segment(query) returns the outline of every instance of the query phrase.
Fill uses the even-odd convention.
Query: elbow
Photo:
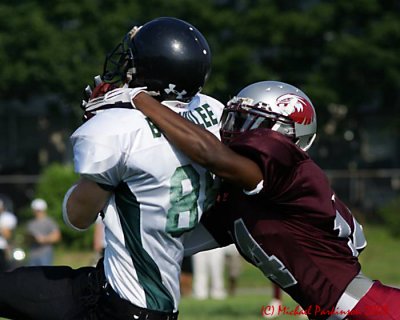
[[[90,222],[85,219],[81,219],[83,218],[79,215],[70,214],[67,219],[65,219],[66,224],[67,224],[71,225],[69,226],[76,230],[82,230],[82,231],[86,230],[91,226],[92,222],[90,220]],[[68,222],[67,220],[68,218]]]
[[[89,223],[87,219],[84,219],[81,213],[70,205],[67,205],[67,201],[64,201],[63,208],[63,219],[65,224],[69,227],[75,230],[79,231],[83,231],[89,228],[91,224],[92,223]],[[61,234],[59,231],[59,237],[61,240]]]

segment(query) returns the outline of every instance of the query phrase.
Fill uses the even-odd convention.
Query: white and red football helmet
[[[249,85],[243,89],[232,99],[227,103],[222,118],[221,136],[224,142],[228,142],[237,135],[249,130],[260,128],[267,128],[281,133],[291,138],[302,150],[307,151],[311,146],[315,138],[317,125],[315,110],[309,98],[302,91],[295,87],[286,83],[275,81],[263,81]]]

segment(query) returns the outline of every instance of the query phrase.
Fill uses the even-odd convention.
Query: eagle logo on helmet
[[[289,117],[295,122],[299,124],[306,125],[310,124],[314,120],[315,116],[314,109],[308,100],[300,96],[293,94],[285,94],[277,98],[276,103],[277,107],[281,109],[283,114]]]

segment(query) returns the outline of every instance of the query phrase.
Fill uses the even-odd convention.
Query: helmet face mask
[[[146,86],[148,90],[158,94],[159,100],[176,100],[187,102],[191,100],[203,87],[211,69],[211,52],[204,36],[194,27],[185,21],[173,18],[166,17],[153,20],[138,28],[136,27],[126,35],[124,39],[106,58],[103,75],[104,81],[114,83],[119,82],[126,83],[131,87]]]
[[[113,51],[107,54],[104,66],[102,78],[105,82],[114,84],[120,82],[122,83],[127,82],[127,74],[129,69],[132,68],[133,60],[133,56],[132,52],[128,46],[127,48],[127,35],[123,41],[116,46]]]
[[[258,128],[267,128],[280,133],[288,137],[303,150],[306,151],[311,147],[316,135],[316,116],[314,108],[309,98],[301,91],[295,87],[285,83],[274,81],[264,81],[249,85],[240,91],[237,96],[230,100],[225,108],[222,118],[221,137],[224,142],[228,143],[235,137],[244,132]]]
[[[262,106],[250,106],[246,103],[246,99],[242,99],[235,97],[234,102],[230,101],[228,106],[225,109],[221,121],[222,126],[221,133],[221,137],[224,143],[228,143],[237,136],[247,131],[259,128],[267,128],[273,130],[279,126],[281,129],[285,128],[285,134],[294,140],[294,127],[293,122],[282,116],[271,112],[266,112],[262,110]]]

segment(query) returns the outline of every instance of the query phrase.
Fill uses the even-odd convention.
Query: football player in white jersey
[[[8,274],[0,274],[0,316],[21,319],[177,319],[178,305],[180,298],[179,286],[180,266],[183,254],[183,235],[194,228],[205,209],[213,203],[215,194],[214,181],[211,173],[195,163],[168,142],[160,130],[139,111],[124,103],[143,90],[149,92],[165,105],[193,122],[201,125],[215,135],[219,136],[219,121],[224,107],[219,101],[200,93],[210,71],[211,53],[205,38],[195,27],[181,20],[166,17],[153,20],[138,28],[134,28],[107,58],[102,80],[106,83],[115,85],[119,80],[124,85],[125,91],[117,88],[93,100],[93,104],[113,101],[113,107],[121,101],[119,109],[97,111],[94,117],[87,107],[86,122],[73,133],[71,140],[73,146],[75,170],[81,175],[80,181],[69,189],[64,199],[63,209],[64,221],[75,229],[84,230],[94,223],[100,211],[105,225],[106,248],[104,258],[96,268],[87,267],[74,270],[68,267],[22,268]]]

